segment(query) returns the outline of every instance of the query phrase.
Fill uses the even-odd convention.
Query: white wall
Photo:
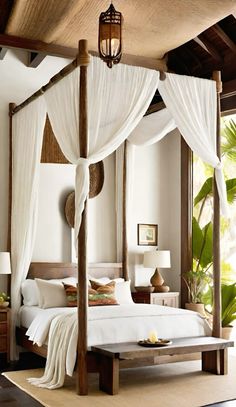
[[[88,207],[89,211],[88,228],[88,258],[89,262],[116,262],[116,224],[115,201],[115,154],[112,154],[104,160],[104,169],[105,176],[103,189],[97,197],[90,199]]]
[[[147,285],[154,270],[143,268],[143,252],[149,250],[155,250],[155,247],[137,246],[137,223],[148,223],[158,224],[158,246],[160,250],[169,249],[171,253],[171,269],[162,270],[162,274],[165,279],[166,284],[170,286],[171,290],[179,290],[180,286],[179,276],[180,272],[180,134],[176,131],[174,131],[158,143],[152,146],[144,147],[137,147],[135,151],[133,201],[131,229],[130,231],[129,258],[131,274],[134,285]]]
[[[65,200],[69,193],[74,190],[75,166],[67,164],[41,164],[40,167],[39,204],[38,209],[38,221],[36,237],[32,259],[33,261],[66,262],[71,260],[71,236],[70,229],[66,221],[64,213]]]
[[[74,190],[75,170],[75,166],[66,164],[41,164],[40,173],[38,222],[37,232],[32,261],[65,262],[76,261],[73,242],[73,231],[68,225],[65,218],[64,210],[66,198],[70,192]],[[88,209],[88,262],[116,262],[116,236],[115,213],[114,196],[115,192],[114,155],[111,155],[104,160],[104,169],[105,175],[103,188],[100,194],[96,197],[89,200]]]

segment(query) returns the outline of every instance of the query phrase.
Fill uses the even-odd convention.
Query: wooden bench
[[[197,352],[201,352],[202,356],[202,370],[219,375],[223,375],[227,374],[228,353],[228,347],[233,347],[235,342],[213,337],[193,337],[189,338],[180,338],[172,340],[172,344],[164,347],[152,348],[141,347],[135,342],[119,343],[94,346],[90,349],[99,356],[99,385],[101,390],[113,395],[118,393],[119,389],[119,364],[120,360],[126,360],[141,359],[149,357],[154,357],[166,355],[180,355],[189,354]]]

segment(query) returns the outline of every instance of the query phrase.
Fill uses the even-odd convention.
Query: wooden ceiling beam
[[[234,42],[226,33],[219,25],[220,24],[216,24],[211,27],[211,28],[222,40],[235,54],[236,52],[236,44]]]
[[[71,59],[75,58],[78,52],[77,48],[64,47],[59,45],[46,43],[38,40],[33,40],[14,36],[5,34],[0,34],[0,47],[8,48],[13,49],[20,49],[35,53],[60,57]],[[123,54],[122,58],[122,62],[127,65],[140,66],[151,69],[166,71],[167,69],[167,61],[166,57],[159,59],[154,58],[137,56],[135,55]],[[89,51],[90,55],[98,56],[98,52],[93,51]]]
[[[5,34],[0,34],[0,47],[10,48],[23,49],[29,51],[38,53],[42,53],[48,55],[66,58],[73,59],[77,54],[78,50],[75,48],[66,47],[54,44],[50,44],[37,40],[33,40]]]
[[[186,45],[184,45],[183,48],[183,52],[187,54],[189,57],[190,58],[195,62],[195,65],[193,69],[193,72],[197,70],[202,68],[202,64],[200,60],[192,50],[193,49],[191,49]]]
[[[27,66],[31,68],[35,68],[38,67],[41,62],[45,59],[47,55],[42,53],[29,52],[29,60]]]
[[[2,33],[5,31],[8,21],[10,15],[12,10],[13,2],[15,0],[0,0],[0,32]]]
[[[203,34],[199,34],[198,36],[193,39],[199,46],[207,52],[216,60],[222,63],[223,63],[223,59],[219,52],[218,51],[209,40],[207,40],[205,36]]]
[[[7,52],[7,48],[1,48],[0,46],[0,60],[3,60]]]
[[[230,98],[228,97],[236,96],[236,79],[229,81],[223,83],[223,89],[221,95],[221,99]]]
[[[177,63],[177,65],[181,70],[183,73],[184,74],[191,75],[191,72],[189,66],[185,63],[183,59],[180,55],[176,53],[175,55],[174,53],[174,57]]]

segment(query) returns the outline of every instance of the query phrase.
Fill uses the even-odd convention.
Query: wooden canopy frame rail
[[[79,327],[78,346],[77,393],[85,396],[88,392],[87,367],[86,361],[87,351],[87,287],[86,283],[87,279],[87,202],[86,200],[83,213],[81,225],[78,238],[78,279],[79,283],[78,290],[78,323]],[[54,84],[71,72],[77,67],[80,67],[80,84],[79,139],[81,157],[86,158],[88,153],[88,139],[87,135],[88,131],[87,92],[87,69],[90,59],[86,40],[79,40],[79,49],[77,58],[70,64],[64,68],[50,80],[48,84],[44,86],[21,104],[17,106],[10,104],[9,108],[10,122],[10,156],[11,158],[12,116],[20,110],[38,97]],[[221,328],[220,316],[221,314],[220,291],[220,265],[219,261],[220,257],[219,236],[219,198],[217,188],[214,188],[214,286],[214,303],[213,336],[220,336]],[[219,140],[220,140],[219,130],[220,108],[219,93],[220,95],[220,73],[218,72],[213,75],[217,83],[218,104],[217,119],[218,117],[217,135],[218,157],[220,158]],[[127,270],[127,244],[126,227],[124,227],[123,236],[123,256],[124,276],[127,280],[128,275]],[[126,152],[124,156],[123,215],[124,226],[126,226],[126,217],[125,213],[126,185],[125,179],[126,173]],[[10,157],[10,179],[9,198],[11,202],[11,180],[12,170]],[[190,239],[186,236],[188,245],[184,248],[189,247]],[[189,259],[185,255],[185,261],[188,260],[189,267]],[[183,209],[182,211],[182,227],[183,225]],[[10,233],[11,222],[9,222],[9,231]],[[185,242],[182,238],[182,247]],[[188,193],[188,187],[185,192]]]

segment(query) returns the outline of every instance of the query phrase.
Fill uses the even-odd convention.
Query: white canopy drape
[[[15,326],[19,309],[21,305],[21,284],[25,279],[28,272],[31,260],[35,237],[37,222],[37,214],[39,171],[43,134],[46,117],[46,108],[42,96],[28,105],[13,117],[12,144],[12,158],[13,162],[12,167],[13,174],[12,181],[12,220],[11,243],[11,259],[12,265],[11,288],[11,304],[12,312],[11,319],[12,325],[11,340],[12,358],[16,359],[15,334]]]
[[[56,84],[45,93],[48,114],[55,135],[64,154],[69,161],[77,165],[76,178],[76,191],[75,196],[76,204],[75,227],[75,236],[78,236],[84,202],[89,192],[89,165],[103,159],[117,149],[137,125],[147,109],[158,85],[159,77],[159,72],[138,67],[123,65],[114,66],[112,70],[108,70],[105,64],[99,58],[92,58],[88,68],[88,159],[80,158],[79,144],[78,140],[79,128],[79,69],[75,70],[61,81]]]
[[[129,136],[128,141],[133,145],[139,145],[146,146],[151,145],[159,141],[164,137],[171,131],[176,128],[175,122],[171,114],[167,108],[164,109],[146,116],[142,118],[140,122]]]
[[[220,202],[221,211],[223,215],[228,216],[228,208],[226,190],[222,166],[216,151],[216,115],[217,107],[216,102],[217,98],[215,81],[192,77],[176,75],[167,73],[164,81],[160,81],[158,88],[167,108],[174,120],[181,134],[194,153],[195,153],[204,161],[214,167]]]
[[[25,107],[13,117],[13,176],[12,219],[12,290],[13,326],[15,325],[17,312],[20,305],[20,286],[27,274],[31,258],[34,241],[37,209],[37,199],[40,157],[43,131],[47,110],[54,133],[64,154],[69,161],[77,165],[76,178],[76,204],[75,235],[78,235],[84,203],[89,191],[89,165],[100,161],[117,149],[129,135],[129,143],[148,145],[159,140],[176,125],[192,150],[216,169],[216,175],[223,214],[227,211],[226,191],[220,162],[216,154],[216,90],[214,82],[197,78],[185,77],[167,73],[165,81],[159,83],[159,73],[152,70],[119,64],[110,71],[99,58],[92,58],[88,71],[88,159],[80,158],[79,141],[79,85],[80,69],[76,69],[48,90],[44,95]],[[157,86],[168,109],[146,117],[139,123],[151,101]],[[13,331],[10,339],[14,340]]]

